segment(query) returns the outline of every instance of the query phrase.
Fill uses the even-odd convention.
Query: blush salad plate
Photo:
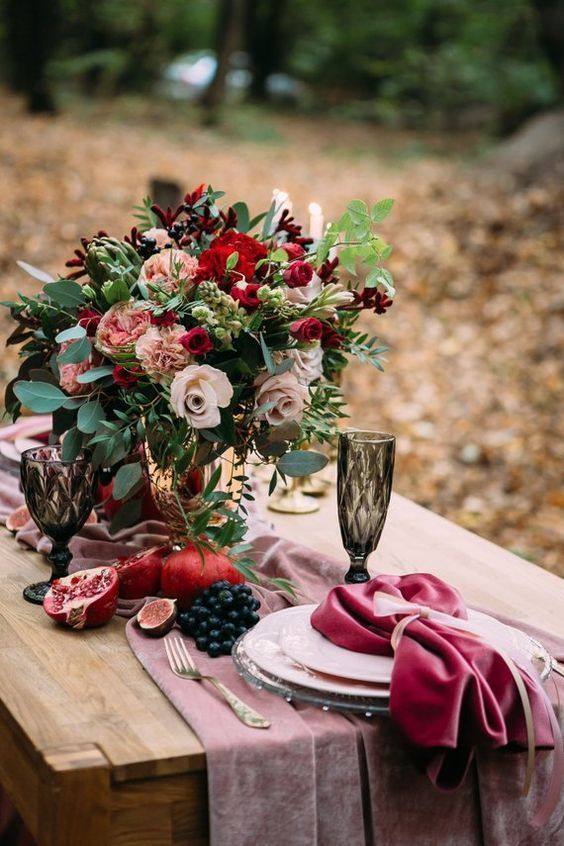
[[[335,645],[311,626],[310,617],[317,606],[309,605],[291,609],[298,612],[282,624],[280,631],[280,645],[284,653],[295,661],[319,673],[323,673],[354,681],[389,686],[393,664],[393,657],[366,654],[350,651]]]
[[[270,675],[294,684],[317,691],[332,694],[380,699],[387,699],[389,695],[388,685],[378,682],[358,680],[325,671],[316,671],[302,662],[296,660],[282,649],[281,636],[284,629],[292,631],[297,627],[301,631],[308,622],[316,605],[289,608],[269,615],[263,618],[242,638],[241,645],[246,655],[261,669]],[[328,644],[348,656],[357,655]]]

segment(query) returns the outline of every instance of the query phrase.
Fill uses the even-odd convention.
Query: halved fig
[[[26,524],[31,518],[30,512],[25,504],[23,504],[10,514],[6,519],[5,524],[7,529],[14,534],[26,525]]]
[[[146,634],[152,637],[161,637],[167,634],[173,628],[177,615],[176,600],[163,599],[154,600],[147,603],[138,613],[136,619],[138,625]]]

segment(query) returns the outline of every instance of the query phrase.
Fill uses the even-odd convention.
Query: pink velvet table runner
[[[433,846],[440,844],[451,846],[514,846],[559,846],[562,842],[561,820],[564,814],[564,799],[546,827],[536,831],[528,824],[547,789],[552,753],[538,752],[533,788],[526,800],[519,794],[525,771],[525,754],[500,751],[480,752],[461,789],[450,793],[435,790],[424,773],[424,758],[404,741],[389,719],[348,717],[290,704],[268,692],[252,690],[237,674],[230,658],[211,659],[195,650],[193,641],[186,639],[201,670],[211,670],[244,699],[272,721],[272,727],[264,732],[244,727],[208,685],[175,679],[166,663],[162,641],[145,638],[130,622],[125,630],[133,650],[149,674],[198,735],[206,751],[209,792],[210,839],[217,846],[254,846],[259,843],[277,846],[363,846],[370,844]],[[253,555],[264,575],[289,578],[303,590],[301,601],[320,601],[331,586],[342,581],[345,565],[298,544],[278,538],[266,523],[255,517],[251,531]],[[75,569],[97,564],[164,541],[164,524],[149,521],[111,537],[104,523],[86,526],[72,544]],[[23,501],[15,478],[0,472],[0,519]],[[564,659],[564,643],[543,632],[520,626],[541,641],[557,658]],[[285,607],[288,601],[281,593],[259,589],[264,613]],[[48,544],[31,524],[19,531],[18,540],[46,552]],[[555,677],[564,702],[564,679]]]

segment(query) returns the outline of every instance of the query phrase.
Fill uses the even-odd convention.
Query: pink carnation
[[[128,358],[133,354],[136,342],[150,324],[150,312],[135,304],[130,301],[117,303],[113,306],[102,316],[96,332],[95,345],[100,352],[112,358]]]
[[[89,386],[78,382],[77,377],[81,374],[87,372],[92,367],[90,356],[78,363],[71,363],[59,365],[59,384],[62,389],[70,395],[75,395],[87,391]],[[62,342],[59,352],[59,354],[65,351],[74,341]]]
[[[198,269],[198,259],[181,250],[175,249],[164,249],[149,258],[143,265],[140,275],[140,281],[156,286],[168,293],[175,293],[183,283],[191,282],[194,278]]]
[[[162,327],[150,326],[137,342],[135,348],[136,355],[144,371],[159,382],[187,366],[191,359],[190,355],[179,340],[186,335],[186,329],[178,324],[170,327]]]

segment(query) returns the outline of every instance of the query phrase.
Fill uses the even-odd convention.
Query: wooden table
[[[125,641],[122,619],[116,618],[106,628],[78,633],[54,626],[40,609],[21,600],[23,586],[45,575],[45,564],[37,554],[22,551],[7,532],[0,535],[0,781],[41,846],[196,846],[207,842],[207,803],[205,754],[197,738],[144,672]],[[395,495],[373,568],[389,572],[431,571],[460,588],[468,601],[537,625],[564,637],[564,586],[559,578],[464,530],[401,497]],[[318,514],[299,516],[271,515],[281,534],[335,556],[341,551],[333,498],[327,498]]]

